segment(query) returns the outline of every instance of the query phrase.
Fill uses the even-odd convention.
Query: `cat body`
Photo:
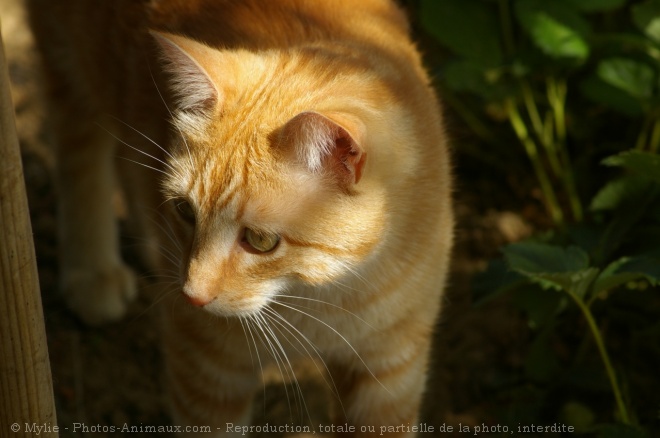
[[[145,258],[174,283],[163,305],[163,344],[174,424],[211,425],[218,436],[232,435],[225,425],[249,425],[252,397],[261,386],[261,368],[274,361],[285,378],[292,378],[294,360],[307,357],[318,360],[340,402],[336,421],[354,425],[358,437],[362,426],[413,424],[418,418],[433,330],[441,303],[452,240],[451,179],[447,143],[438,106],[401,11],[388,0],[276,0],[272,1],[172,0],[95,2],[30,0],[33,26],[42,52],[54,107],[52,114],[57,136],[60,191],[60,235],[62,250],[62,287],[72,310],[92,325],[119,318],[135,292],[133,273],[120,260],[111,198],[118,181],[125,191],[133,229],[147,241]],[[405,431],[390,436],[409,436]]]

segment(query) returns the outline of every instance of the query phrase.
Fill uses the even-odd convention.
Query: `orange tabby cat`
[[[34,27],[45,61],[57,133],[61,205],[62,287],[71,308],[86,322],[94,324],[120,318],[135,290],[134,276],[120,259],[111,198],[115,187],[113,155],[121,155],[119,178],[130,207],[132,225],[149,243],[146,258],[176,279],[177,292],[167,295],[177,305],[164,305],[164,348],[174,424],[212,425],[219,437],[234,432],[227,425],[249,425],[252,396],[260,385],[261,367],[274,360],[287,375],[294,359],[304,356],[322,359],[341,402],[337,423],[355,425],[355,436],[369,435],[369,427],[415,424],[425,383],[431,336],[440,307],[452,240],[451,180],[448,150],[440,113],[402,12],[388,0],[161,0],[67,1],[30,0]],[[390,436],[412,436],[410,429],[400,429]]]

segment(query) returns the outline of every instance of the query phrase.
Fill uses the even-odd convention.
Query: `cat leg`
[[[246,436],[244,428],[250,425],[252,406],[255,391],[261,384],[250,355],[250,350],[239,322],[235,320],[226,321],[207,315],[196,309],[186,309],[190,305],[179,302],[178,306],[164,305],[165,318],[163,342],[166,364],[166,375],[173,425],[180,426],[182,432],[192,432],[188,436],[199,436],[194,433],[195,427],[208,427],[211,431],[203,436],[218,437]]]
[[[61,264],[61,286],[66,301],[70,308],[86,323],[95,325],[118,319],[126,312],[127,304],[136,294],[135,278],[132,272],[120,259],[118,229],[112,200],[116,191],[114,169],[115,140],[105,131],[79,117],[81,111],[70,111],[71,117],[63,118],[59,124],[57,141],[58,177],[60,187],[59,208],[59,240]]]
[[[360,361],[353,361],[351,365],[334,365],[331,370],[333,377],[338,384],[338,388],[341,399],[341,406],[336,417],[335,424],[340,425],[347,423],[354,428],[354,432],[338,436],[371,437],[413,437],[417,435],[419,425],[418,418],[423,394],[425,387],[430,341],[424,338],[412,342],[392,336],[387,342],[383,339],[374,341],[373,345],[388,346],[386,351],[380,353],[366,349],[361,351],[361,357],[366,362],[367,367]]]

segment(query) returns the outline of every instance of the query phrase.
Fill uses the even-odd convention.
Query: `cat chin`
[[[234,305],[231,306],[225,305],[215,300],[199,309],[204,312],[206,312],[214,316],[228,318],[249,318],[258,314],[267,306],[267,301],[259,303],[254,303]]]

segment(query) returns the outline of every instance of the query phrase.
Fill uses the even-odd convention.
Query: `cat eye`
[[[185,200],[179,199],[174,201],[176,210],[180,217],[186,222],[194,224],[195,222],[195,213],[193,208],[191,204]]]
[[[275,249],[280,241],[280,237],[275,234],[256,231],[246,227],[244,234],[244,241],[253,249],[259,253],[266,253]]]

